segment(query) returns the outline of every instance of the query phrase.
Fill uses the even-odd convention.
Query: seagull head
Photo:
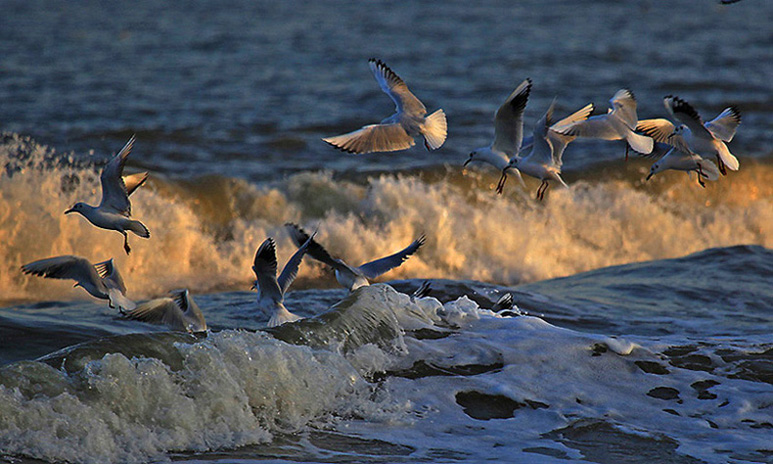
[[[78,202],[69,209],[64,212],[64,214],[67,214],[75,212],[83,214],[86,205],[82,202]]]
[[[651,166],[651,167],[650,171],[645,180],[647,181],[655,174],[661,171],[662,169],[660,163],[656,163]]]

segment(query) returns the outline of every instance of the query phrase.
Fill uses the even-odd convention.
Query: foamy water
[[[0,164],[14,166],[20,156],[28,160],[22,170],[6,170],[0,179],[0,239],[6,245],[0,249],[0,295],[6,300],[77,299],[88,297],[68,283],[21,275],[19,265],[46,257],[65,254],[81,255],[95,262],[114,257],[127,283],[130,298],[139,299],[163,294],[171,288],[188,287],[194,292],[248,288],[255,249],[268,235],[276,238],[279,256],[289,256],[294,249],[282,225],[291,220],[311,229],[319,227],[318,239],[333,253],[356,265],[401,249],[422,233],[428,234],[427,245],[387,278],[430,278],[471,279],[508,285],[570,275],[611,265],[681,256],[708,248],[745,244],[773,247],[773,169],[768,163],[752,162],[739,172],[701,189],[679,172],[642,184],[643,165],[609,166],[595,178],[573,181],[569,190],[552,189],[544,203],[534,201],[532,182],[527,190],[510,184],[504,196],[495,195],[491,186],[497,175],[486,169],[470,170],[462,177],[457,168],[442,169],[431,175],[385,174],[354,180],[323,172],[297,174],[261,187],[236,178],[207,177],[183,182],[153,178],[132,196],[133,214],[152,231],[149,241],[130,235],[133,252],[129,257],[120,252],[121,235],[94,227],[82,218],[62,213],[76,201],[99,203],[100,188],[97,174],[92,167],[48,166],[44,159],[59,156],[49,148],[11,134],[0,148]],[[308,261],[300,267],[301,279],[322,279],[326,272],[317,264]]]
[[[363,462],[410,462],[451,458],[464,461],[534,459],[549,462],[613,455],[605,445],[621,446],[658,462],[688,462],[694,458],[714,463],[750,459],[769,447],[770,385],[734,375],[742,364],[727,355],[740,349],[766,350],[763,338],[717,339],[699,351],[710,363],[696,370],[696,349],[674,339],[630,336],[613,338],[556,327],[537,317],[501,318],[465,297],[443,304],[431,297],[416,301],[383,285],[361,288],[319,320],[309,319],[264,333],[227,330],[200,339],[174,334],[120,336],[82,345],[37,361],[25,361],[5,366],[0,377],[0,450],[5,454],[85,463],[134,462],[163,459],[169,451],[203,452],[278,441],[277,456],[289,452],[281,444],[284,435],[316,429],[323,435],[310,443],[296,443],[302,460],[322,460],[335,443],[337,433],[375,445],[349,449],[350,457]]]

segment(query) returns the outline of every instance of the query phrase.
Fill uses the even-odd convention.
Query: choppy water
[[[47,462],[286,462],[772,462],[773,396],[773,181],[770,1],[746,0],[731,6],[684,0],[673,2],[423,2],[414,4],[327,2],[199,2],[194,5],[130,2],[63,4],[47,1],[5,2],[0,22],[0,260],[0,462]],[[644,183],[650,160],[623,161],[623,145],[581,140],[568,146],[564,169],[570,190],[551,189],[542,204],[532,200],[537,184],[527,179],[526,191],[512,181],[503,197],[493,194],[498,175],[487,167],[460,168],[470,150],[490,142],[493,111],[525,76],[535,81],[526,116],[528,128],[556,95],[560,114],[594,102],[601,112],[615,90],[628,86],[638,96],[640,118],[665,116],[661,98],[672,92],[690,101],[707,120],[732,103],[744,118],[730,149],[741,159],[741,169],[702,189],[680,172],[663,173]],[[333,253],[357,264],[402,248],[423,232],[430,238],[420,252],[386,276],[399,291],[409,293],[425,279],[432,279],[434,297],[418,301],[376,285],[346,298],[324,267],[305,261],[286,305],[305,317],[324,316],[268,332],[250,289],[253,252],[268,235],[276,238],[280,263],[294,250],[282,227],[289,220],[320,231],[318,237]],[[61,254],[78,254],[95,262],[114,257],[134,301],[157,297],[174,288],[189,287],[213,330],[205,338],[171,334],[158,327],[125,320],[69,283],[24,276],[18,267],[28,261]],[[393,110],[366,68],[370,55],[386,60],[430,109],[442,107],[449,116],[449,139],[440,150],[348,157],[318,140],[379,120]],[[151,180],[132,197],[134,215],[150,228],[152,239],[131,238],[132,255],[123,255],[120,236],[61,213],[76,201],[98,202],[98,169],[135,132],[138,140],[126,171],[151,170]],[[524,317],[499,317],[487,310],[503,291],[512,291]]]

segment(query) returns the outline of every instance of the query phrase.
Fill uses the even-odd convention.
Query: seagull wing
[[[700,116],[696,110],[687,102],[675,96],[668,96],[664,98],[664,104],[667,110],[678,120],[688,127],[694,136],[710,140],[715,137],[706,129]]]
[[[178,305],[173,298],[164,297],[148,301],[140,304],[134,309],[125,313],[125,316],[130,319],[157,324],[164,324],[175,330],[187,330],[182,309]]]
[[[519,152],[523,139],[523,115],[528,99],[532,85],[531,79],[526,79],[514,90],[497,111],[495,117],[495,134],[494,141],[491,148],[497,151],[506,153],[510,156],[513,156]]]
[[[102,188],[102,199],[99,208],[108,208],[126,216],[131,215],[131,206],[129,201],[127,188],[122,177],[123,169],[135,141],[135,137],[133,135],[122,150],[111,159],[104,168],[100,177]]]
[[[106,287],[118,289],[121,293],[126,293],[127,290],[123,280],[114,263],[113,258],[109,260],[94,264],[95,269],[99,275]]]
[[[316,230],[296,251],[287,262],[277,280],[283,294],[285,293],[295,279],[297,275],[300,264],[304,255],[307,251],[310,244],[316,234]]]
[[[711,121],[707,122],[705,126],[715,137],[727,142],[732,141],[736,131],[741,122],[741,116],[739,110],[732,106],[727,108],[715,118]]]
[[[313,258],[335,269],[345,269],[349,267],[339,259],[336,259],[331,256],[325,248],[308,235],[304,230],[294,223],[286,223],[290,236],[296,246],[301,247],[308,241],[306,253]]]
[[[363,275],[369,279],[373,279],[402,264],[409,256],[413,254],[425,243],[426,239],[425,234],[421,236],[404,249],[392,255],[378,259],[362,265],[358,269]]]
[[[591,103],[572,114],[552,124],[547,132],[547,139],[550,144],[554,164],[559,167],[562,165],[562,157],[567,145],[575,139],[575,137],[562,134],[553,128],[566,127],[587,120],[590,115],[596,107]]]
[[[381,88],[394,102],[398,113],[403,112],[417,116],[423,116],[427,113],[426,108],[420,100],[411,93],[404,81],[385,64],[380,60],[371,57],[369,64],[376,80]]]
[[[141,173],[130,174],[132,175],[123,176],[123,180],[127,191],[127,196],[131,196],[134,191],[139,187],[144,184],[148,177],[149,172],[139,172]]]
[[[652,138],[657,142],[665,143],[669,143],[669,137],[674,133],[675,127],[669,120],[661,118],[654,119],[650,119],[642,120],[637,123],[636,130]]]
[[[207,326],[204,316],[200,309],[187,289],[181,289],[170,292],[171,297],[176,305],[183,313],[183,321],[185,325],[185,330],[191,332],[207,331]]]
[[[634,94],[628,89],[621,89],[614,95],[610,101],[610,105],[612,109],[611,114],[621,120],[629,129],[634,130],[637,124],[638,119],[637,114],[637,103]]]
[[[21,270],[26,274],[31,274],[47,278],[62,279],[72,279],[84,286],[89,284],[95,288],[100,286],[101,279],[93,265],[87,260],[81,257],[69,255],[65,255],[36,261],[23,265]]]
[[[564,135],[578,137],[595,138],[609,140],[615,140],[620,139],[620,135],[608,120],[609,113],[602,115],[592,116],[583,121],[579,121],[569,125],[561,126],[557,126],[551,130]]]
[[[549,166],[554,165],[553,149],[549,141],[547,140],[548,130],[550,126],[555,104],[555,99],[546,112],[537,122],[534,127],[533,134],[534,143],[531,152],[524,159],[528,158],[533,162]]]
[[[374,124],[365,126],[358,130],[342,135],[327,138],[323,138],[323,141],[344,152],[355,154],[364,154],[374,152],[389,152],[407,149],[411,147],[415,144],[414,140],[399,123],[393,123],[389,124]]]
[[[281,302],[283,299],[283,293],[277,281],[276,273],[277,271],[276,248],[273,238],[267,238],[260,246],[256,252],[252,269],[255,273],[261,296],[266,296]]]

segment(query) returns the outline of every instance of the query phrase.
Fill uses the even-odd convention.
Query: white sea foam
[[[339,310],[339,318],[355,317],[359,306],[377,311],[368,316],[410,323],[446,336],[420,337],[406,336],[403,350],[381,349],[371,342],[345,351],[290,345],[264,334],[235,331],[217,332],[198,342],[174,344],[180,363],[113,353],[86,363],[84,369],[56,369],[40,362],[27,361],[4,367],[0,379],[0,452],[76,462],[139,462],[162,458],[167,451],[203,451],[269,442],[276,433],[325,429],[409,447],[412,460],[433,460],[439,451],[468,461],[534,459],[533,449],[549,450],[549,455],[579,458],[583,440],[564,441],[564,437],[586,433],[591,447],[595,438],[612,435],[612,446],[637,446],[660,462],[683,453],[711,463],[727,462],[729,449],[737,455],[751,455],[770,444],[764,424],[769,420],[773,398],[768,384],[729,377],[732,370],[720,368],[715,372],[687,369],[663,359],[658,341],[616,339],[556,327],[537,317],[502,318],[464,298],[443,305],[429,297],[416,302],[384,285],[360,288]],[[378,384],[363,380],[384,371],[394,373]],[[365,326],[338,333],[355,337]],[[430,372],[414,368],[418,365],[431,366]],[[700,396],[701,388],[715,396]],[[318,323],[307,319],[308,328]]]

